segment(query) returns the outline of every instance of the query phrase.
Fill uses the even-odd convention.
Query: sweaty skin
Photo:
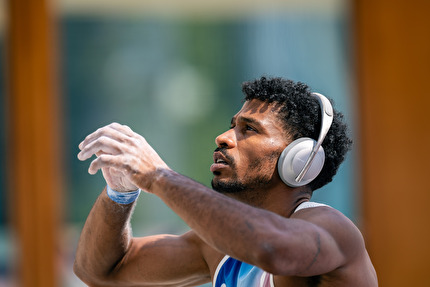
[[[192,230],[182,235],[160,235],[138,238],[131,236],[130,219],[135,203],[123,206],[108,199],[105,189],[95,203],[84,226],[78,246],[74,268],[76,274],[90,286],[194,286],[210,282],[221,259],[227,254],[237,259],[259,267],[274,275],[275,286],[331,286],[372,287],[378,285],[375,272],[366,250],[362,235],[352,222],[339,212],[329,207],[316,207],[293,212],[299,204],[310,199],[311,193],[308,187],[290,188],[281,181],[276,170],[276,160],[271,159],[273,154],[280,154],[288,143],[286,134],[275,114],[276,110],[272,105],[256,100],[246,101],[242,108],[233,118],[231,128],[216,138],[216,146],[223,149],[214,153],[214,163],[211,167],[214,177],[214,184],[242,183],[247,188],[240,192],[224,194],[208,188],[170,169],[143,137],[133,132],[129,127],[114,123],[100,129],[89,135],[80,145],[79,160],[86,160],[96,155],[89,168],[89,174],[95,174],[100,168],[108,185],[114,190],[126,192],[139,188],[157,196],[189,225]],[[257,178],[262,184],[255,184]]]

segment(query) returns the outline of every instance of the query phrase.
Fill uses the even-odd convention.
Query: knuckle
[[[99,161],[101,163],[109,163],[110,161],[110,156],[109,156],[105,154],[101,154],[103,155],[100,155],[96,161]]]
[[[128,138],[126,139],[127,143],[128,144],[133,147],[139,146],[139,141],[135,138]]]
[[[110,128],[119,129],[123,127],[123,125],[117,122],[113,122],[108,126],[112,127]]]
[[[137,145],[146,145],[147,143],[146,139],[144,137],[140,135],[138,135],[134,140]]]
[[[109,143],[109,138],[107,136],[103,135],[98,139],[99,146],[101,143],[101,145],[105,145]]]

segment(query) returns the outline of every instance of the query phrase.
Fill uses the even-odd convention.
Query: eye
[[[248,131],[258,132],[257,131],[257,130],[251,126],[249,125],[245,125],[245,129]]]

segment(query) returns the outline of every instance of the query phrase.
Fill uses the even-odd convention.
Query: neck
[[[311,191],[306,187],[292,188],[283,184],[276,187],[267,189],[258,189],[246,190],[235,193],[224,194],[237,200],[258,208],[268,210],[285,217],[290,217],[294,211],[302,202],[309,201],[311,197]]]

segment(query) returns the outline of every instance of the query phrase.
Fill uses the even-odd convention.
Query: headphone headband
[[[319,93],[311,93],[311,96],[315,97],[318,101],[321,108],[321,127],[318,139],[314,145],[312,151],[309,156],[304,166],[300,172],[295,179],[296,183],[300,183],[305,175],[309,169],[315,157],[315,156],[323,142],[329,130],[333,120],[333,109],[331,104],[329,100],[323,95]]]

